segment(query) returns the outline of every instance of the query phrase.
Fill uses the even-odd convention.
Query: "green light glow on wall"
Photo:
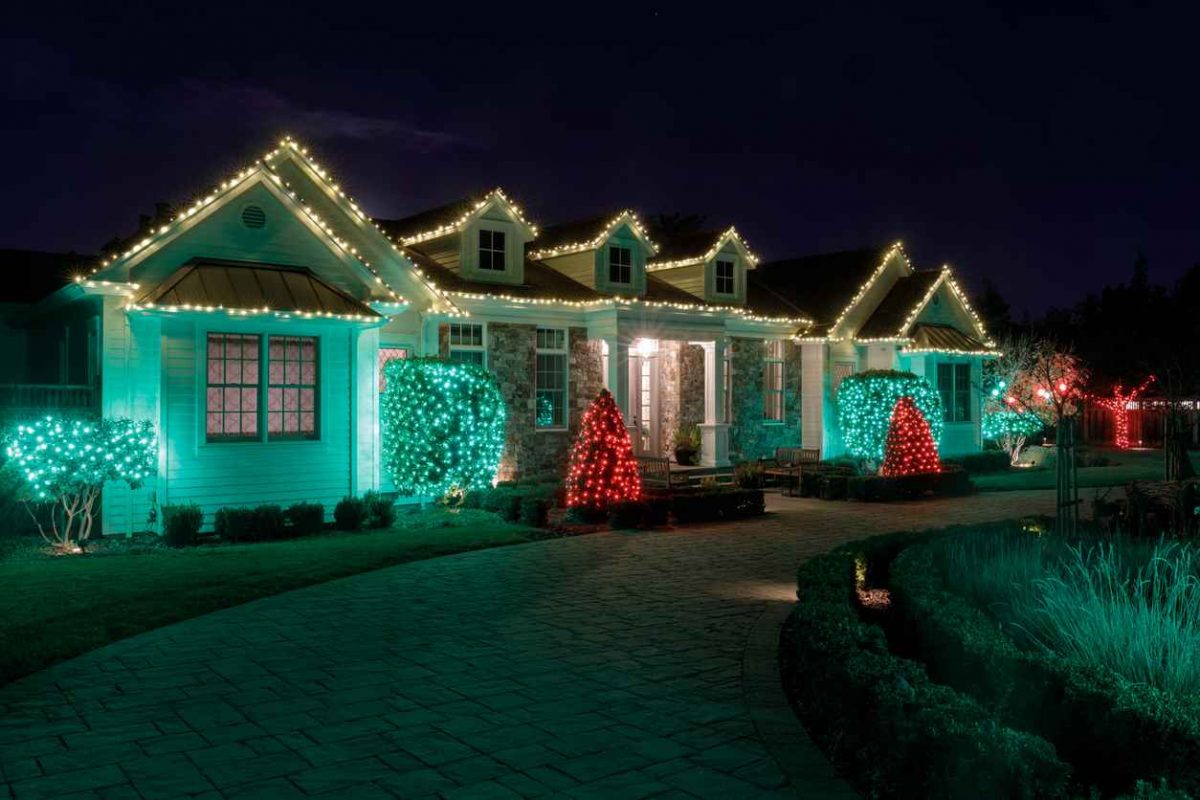
[[[441,497],[454,489],[465,490],[488,488],[494,480],[504,447],[506,414],[504,402],[492,375],[483,368],[469,363],[417,358],[391,360],[385,364],[386,389],[381,399],[381,414],[384,466],[400,495]]]
[[[837,417],[846,450],[851,456],[868,460],[877,464],[883,462],[885,445],[894,409],[898,400],[909,396],[929,424],[932,437],[935,443],[940,441],[943,425],[943,406],[940,395],[926,380],[912,373],[888,370],[870,370],[846,377],[839,385],[836,395]]]

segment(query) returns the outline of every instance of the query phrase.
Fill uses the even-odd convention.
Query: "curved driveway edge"
[[[794,568],[804,558],[845,541],[893,530],[1052,512],[1053,492],[1005,493],[901,505],[876,505],[769,497],[770,517],[674,532],[608,533],[479,551],[406,564],[272,597],[137,636],[16,682],[0,691],[0,797],[32,798],[435,797],[812,797],[819,786],[793,786],[764,743],[748,704],[747,686],[765,691],[776,656],[760,639],[778,636],[778,614],[794,596]]]

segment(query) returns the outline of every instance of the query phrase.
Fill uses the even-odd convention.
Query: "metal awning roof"
[[[267,308],[274,311],[378,317],[378,313],[364,303],[319,278],[306,268],[253,263],[210,260],[195,260],[182,267],[136,302],[161,306],[193,306],[253,310]]]
[[[910,334],[912,340],[908,347],[915,350],[980,353],[994,351],[992,347],[950,326],[932,324],[918,323],[913,328]]]

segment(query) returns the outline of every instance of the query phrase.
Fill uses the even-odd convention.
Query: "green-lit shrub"
[[[334,521],[337,529],[345,531],[357,531],[361,529],[367,520],[368,514],[366,505],[362,498],[347,496],[337,503],[334,513]]]
[[[214,531],[223,541],[234,542],[250,541],[253,537],[254,520],[254,510],[247,507],[222,507],[216,513],[214,519]]]
[[[393,500],[376,491],[367,491],[363,498],[366,514],[365,524],[368,528],[375,529],[390,528],[395,520],[395,506]]]
[[[284,513],[294,535],[301,536],[316,534],[324,530],[324,506],[319,503],[298,502],[288,507]]]
[[[194,503],[184,504],[165,505],[162,509],[163,521],[163,533],[166,544],[173,547],[182,547],[191,546],[196,543],[200,529],[203,523],[203,513],[199,505]]]
[[[526,495],[520,499],[518,522],[531,527],[543,528],[547,526],[551,502],[547,497],[533,495]]]
[[[285,520],[282,508],[275,504],[264,504],[256,507],[253,511],[252,531],[251,535],[253,539],[264,541],[272,541],[282,538],[286,535]]]

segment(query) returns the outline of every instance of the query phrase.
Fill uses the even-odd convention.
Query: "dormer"
[[[552,226],[543,231],[529,253],[529,258],[540,261],[592,289],[607,294],[631,296],[643,296],[646,290],[646,261],[659,251],[634,213],[625,209],[618,213]]]
[[[376,220],[380,227],[400,245],[429,258],[467,280],[502,284],[517,285],[524,283],[524,256],[526,245],[538,235],[537,227],[524,218],[520,208],[498,187],[480,198],[463,200],[399,220]]]
[[[656,277],[690,293],[707,302],[722,305],[744,305],[746,301],[746,273],[757,265],[758,259],[733,227],[721,232],[700,232],[673,237],[664,243],[657,258],[647,263],[647,270]]]

